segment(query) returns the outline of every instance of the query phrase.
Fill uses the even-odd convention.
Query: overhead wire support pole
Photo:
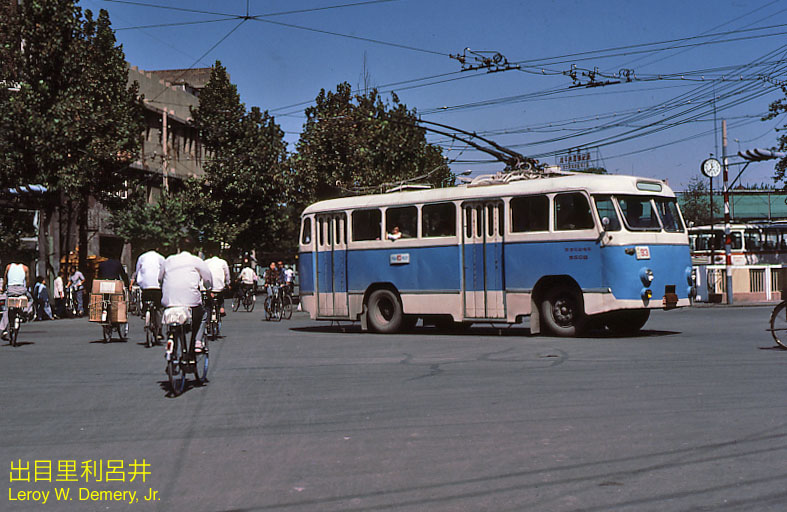
[[[733,291],[732,260],[731,249],[731,226],[729,196],[727,144],[727,126],[726,119],[722,119],[722,142],[723,185],[725,236],[725,263],[727,304],[734,304]]]

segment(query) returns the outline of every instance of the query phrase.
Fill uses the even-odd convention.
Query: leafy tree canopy
[[[427,142],[424,130],[417,126],[416,113],[401,103],[396,95],[392,94],[390,102],[385,102],[376,89],[371,89],[365,94],[352,94],[350,83],[338,84],[335,92],[321,90],[316,99],[316,104],[305,111],[307,119],[292,162],[295,174],[294,200],[303,206],[315,201],[339,196],[380,191],[382,185],[422,176],[420,182],[441,186],[453,177],[445,162],[440,148]]]
[[[775,101],[769,105],[769,113],[762,120],[770,120],[778,117],[787,112],[787,85],[782,85],[781,88],[786,97]],[[787,173],[787,158],[783,158],[776,163],[774,177],[774,181],[781,182],[786,186],[785,179],[785,173]],[[778,138],[778,151],[787,152],[787,124],[782,125],[775,130],[782,133]]]
[[[710,223],[711,218],[709,189],[704,178],[697,177],[693,177],[689,182],[684,192],[679,197],[679,202],[682,213],[686,222],[696,225],[704,225]],[[719,221],[720,213],[718,205],[714,201],[713,208],[713,218]]]

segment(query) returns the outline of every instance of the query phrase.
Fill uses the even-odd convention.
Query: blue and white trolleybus
[[[534,175],[516,172],[478,177],[470,183],[454,187],[341,198],[318,202],[304,209],[301,221],[299,267],[302,303],[313,319],[361,321],[362,328],[389,334],[414,325],[420,317],[426,323],[466,325],[476,322],[516,323],[529,314],[531,332],[568,336],[580,335],[590,324],[605,325],[614,332],[627,333],[638,331],[647,321],[651,309],[687,306],[694,293],[688,235],[673,192],[663,181],[627,176],[566,173]]]

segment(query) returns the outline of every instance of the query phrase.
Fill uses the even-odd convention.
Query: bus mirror
[[[601,219],[601,222],[605,231],[608,227],[610,223],[610,219],[606,216]]]

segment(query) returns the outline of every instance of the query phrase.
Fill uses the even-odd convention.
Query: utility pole
[[[168,194],[169,190],[168,183],[168,112],[164,107],[162,117],[162,171],[163,183],[162,183],[164,191]]]
[[[723,185],[725,236],[725,261],[727,304],[733,304],[733,282],[732,271],[731,248],[731,227],[729,198],[728,175],[727,140],[727,126],[726,119],[722,119],[722,142]]]

